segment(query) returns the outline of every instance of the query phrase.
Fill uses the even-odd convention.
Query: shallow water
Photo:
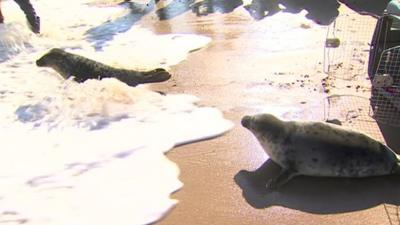
[[[72,0],[65,4],[58,1],[40,1],[33,2],[42,20],[42,33],[38,36],[32,34],[25,25],[25,19],[14,1],[5,1],[2,5],[7,23],[0,25],[0,67],[1,71],[0,98],[0,146],[2,150],[0,180],[0,222],[35,224],[147,224],[159,219],[178,202],[169,195],[183,186],[178,179],[179,171],[177,166],[163,155],[174,146],[221,135],[232,127],[232,123],[224,119],[221,112],[214,108],[196,106],[197,98],[190,95],[162,95],[152,91],[145,85],[133,88],[115,79],[91,80],[79,84],[69,80],[64,80],[52,69],[36,67],[34,61],[51,48],[65,48],[71,51],[114,66],[143,70],[162,67],[167,69],[185,59],[190,51],[206,46],[212,39],[203,36],[184,34],[157,35],[137,25],[129,25],[120,21],[112,26],[107,26],[99,33],[90,33],[95,27],[99,28],[103,22],[122,16],[131,16],[124,6],[104,6],[101,2]],[[117,31],[108,29],[113,26]]]

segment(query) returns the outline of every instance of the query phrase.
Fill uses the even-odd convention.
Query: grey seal
[[[66,79],[73,76],[75,81],[79,82],[83,82],[89,79],[115,78],[131,86],[135,86],[139,84],[148,83],[160,82],[168,80],[171,76],[166,70],[159,68],[149,71],[145,71],[143,72],[139,71],[116,68],[98,62],[79,55],[70,53],[58,48],[53,48],[39,59],[36,61],[36,65],[40,67],[50,67],[58,72]]]
[[[259,114],[251,116],[244,116],[241,121],[242,125],[253,133],[271,159],[282,168],[281,173],[275,178],[268,182],[269,188],[277,188],[284,184],[295,176],[300,175],[328,177],[361,177],[376,176],[392,174],[400,174],[399,157],[396,153],[387,146],[362,133],[343,128],[337,125],[320,122],[283,121],[270,114]]]

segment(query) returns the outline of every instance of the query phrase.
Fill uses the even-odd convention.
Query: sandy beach
[[[197,17],[189,12],[166,21],[156,22],[154,17],[147,18],[146,26],[159,33],[177,32],[202,34],[213,38],[212,43],[206,48],[193,53],[182,63],[173,67],[174,78],[170,82],[152,86],[157,90],[175,93],[190,93],[200,97],[205,105],[211,105],[222,109],[227,118],[235,122],[235,128],[225,136],[214,140],[178,147],[166,156],[178,164],[181,169],[180,178],[185,185],[182,190],[172,196],[180,201],[176,208],[158,224],[398,224],[398,191],[400,184],[396,177],[361,179],[339,179],[300,177],[295,179],[281,190],[273,193],[263,193],[263,181],[276,172],[276,168],[267,163],[263,164],[268,157],[251,134],[240,125],[240,120],[243,115],[264,112],[273,112],[290,119],[313,120],[322,120],[333,117],[341,120],[343,125],[366,133],[381,141],[385,141],[377,124],[370,116],[369,101],[371,86],[366,71],[369,45],[376,22],[375,18],[359,14],[342,4],[339,9],[340,15],[336,26],[344,31],[339,36],[344,46],[331,50],[331,62],[324,61],[324,44],[327,33],[328,26],[320,26],[298,14],[286,20],[289,28],[297,30],[290,34],[283,32],[274,26],[280,21],[273,16],[267,17],[260,21],[254,21],[243,8],[237,8],[233,13],[223,14],[217,13],[202,17]],[[351,61],[354,56],[350,51],[354,48],[363,53],[358,56],[358,64]],[[254,171],[260,167],[251,177],[243,177],[238,171],[245,170]],[[332,66],[328,74],[323,68],[325,63],[331,63]],[[347,68],[333,68],[335,63],[344,63]],[[356,73],[349,68],[349,64],[358,70],[358,74],[354,77],[347,79]],[[355,110],[359,114],[349,118],[345,116]],[[275,31],[278,41],[268,39]],[[327,105],[327,99],[336,100],[336,104]],[[277,51],[270,50],[277,46],[283,46]],[[393,148],[398,149],[398,145],[392,144]],[[353,40],[359,40],[355,45]]]

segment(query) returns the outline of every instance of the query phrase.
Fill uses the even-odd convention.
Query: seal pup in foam
[[[270,158],[282,168],[281,173],[275,178],[268,182],[268,188],[277,188],[284,184],[293,177],[299,175],[334,177],[363,177],[393,174],[400,174],[399,157],[395,152],[388,147],[368,136],[361,133],[343,128],[337,125],[320,122],[283,121],[270,114],[261,114],[252,116],[244,116],[241,121],[242,125],[251,131],[256,137]]]
[[[36,62],[37,66],[42,67],[50,67],[58,72],[66,79],[67,79],[73,76],[75,81],[79,82],[83,82],[88,79],[116,78],[130,86],[135,86],[139,84],[148,83],[160,82],[168,80],[171,76],[167,71],[161,68],[144,72],[139,71],[115,68],[90,59],[82,56],[70,53],[58,48],[54,48],[40,58]]]

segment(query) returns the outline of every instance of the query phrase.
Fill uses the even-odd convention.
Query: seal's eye
[[[36,61],[36,65],[40,67],[41,66],[43,66],[43,60],[40,59]]]
[[[244,116],[241,121],[242,126],[246,128],[250,129],[250,126],[252,118],[251,116]]]

